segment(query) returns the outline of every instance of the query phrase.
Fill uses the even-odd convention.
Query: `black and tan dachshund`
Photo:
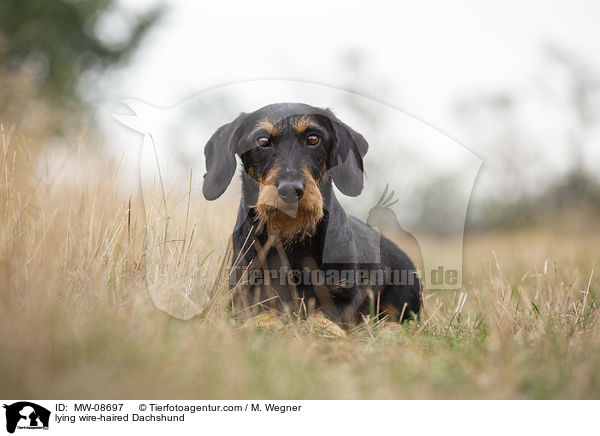
[[[403,251],[376,230],[353,216],[347,215],[334,195],[333,184],[345,195],[356,197],[362,192],[364,175],[363,159],[369,146],[362,136],[337,118],[330,110],[297,103],[281,103],[266,106],[252,113],[243,113],[216,131],[205,146],[206,170],[202,192],[207,200],[213,200],[221,196],[228,186],[236,170],[236,153],[242,161],[242,196],[233,237],[233,257],[230,283],[234,289],[233,307],[240,311],[250,308],[267,308],[302,313],[302,307],[321,310],[329,319],[346,326],[361,322],[368,315],[400,321],[416,317],[421,307],[421,285],[413,263]]]

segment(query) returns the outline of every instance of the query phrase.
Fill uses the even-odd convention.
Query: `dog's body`
[[[242,197],[233,236],[233,269],[236,285],[235,304],[250,307],[268,306],[281,310],[300,311],[299,303],[309,309],[318,308],[334,321],[346,324],[360,322],[364,315],[387,315],[390,319],[400,321],[418,314],[421,306],[420,283],[413,264],[406,254],[388,239],[360,220],[347,215],[335,197],[333,183],[346,195],[357,196],[363,188],[363,158],[369,146],[362,136],[341,122],[329,111],[302,104],[283,104],[270,105],[249,114],[243,114],[230,123],[218,129],[208,142],[205,149],[207,168],[203,190],[205,197],[210,200],[219,197],[227,187],[235,171],[236,163],[234,154],[239,154],[243,165],[242,180]]]

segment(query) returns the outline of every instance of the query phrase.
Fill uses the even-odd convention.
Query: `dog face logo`
[[[50,416],[51,412],[43,407],[31,402],[22,401],[7,405],[2,405],[6,410],[6,428],[9,433],[14,433],[16,429],[48,429]]]

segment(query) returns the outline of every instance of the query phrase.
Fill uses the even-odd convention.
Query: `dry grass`
[[[234,208],[223,206],[217,217],[196,197],[186,197],[186,190],[167,196],[167,205],[146,198],[148,213],[134,200],[130,207],[129,194],[119,191],[118,163],[104,162],[87,149],[83,154],[71,149],[61,172],[26,141],[4,128],[0,144],[0,382],[2,397],[13,398],[518,398],[600,398],[600,341],[598,305],[600,268],[598,227],[566,222],[515,232],[469,235],[465,242],[465,284],[460,292],[427,293],[422,323],[406,325],[365,325],[344,336],[331,335],[319,324],[295,320],[275,329],[235,325],[225,308],[224,287],[213,287],[233,221]],[[143,222],[148,223],[150,242],[167,233],[172,243],[143,245]],[[201,313],[186,322],[158,310],[150,295],[160,306],[184,318]],[[144,253],[147,260],[150,294],[144,278]]]

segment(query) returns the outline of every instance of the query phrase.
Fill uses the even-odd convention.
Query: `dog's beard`
[[[257,217],[257,227],[259,231],[266,228],[270,234],[276,234],[284,244],[315,235],[318,223],[323,216],[323,199],[317,184],[308,171],[304,171],[305,179],[305,188],[303,197],[297,202],[287,203],[280,198],[275,185],[269,177],[260,185],[257,203],[254,207]]]

